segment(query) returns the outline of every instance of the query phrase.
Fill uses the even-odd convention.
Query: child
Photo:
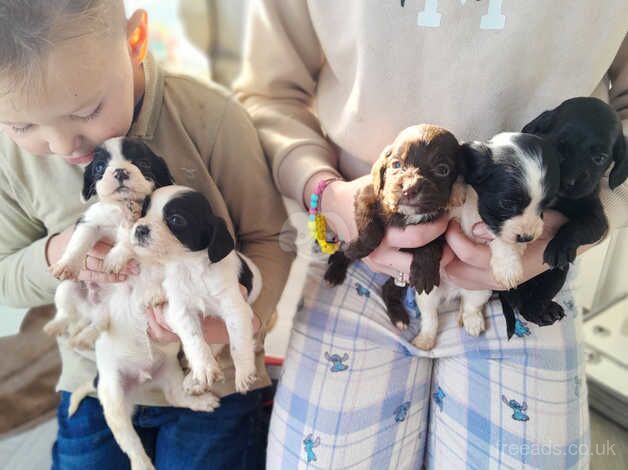
[[[83,166],[91,161],[93,148],[109,137],[127,135],[141,138],[157,154],[165,158],[177,183],[193,187],[207,196],[217,214],[226,219],[239,244],[239,249],[253,260],[262,271],[264,291],[253,307],[264,332],[288,275],[291,254],[281,249],[276,239],[287,217],[280,197],[276,191],[254,129],[245,112],[230,96],[216,87],[202,85],[188,78],[164,74],[146,53],[147,16],[139,9],[126,21],[122,0],[51,0],[32,2],[0,1],[0,223],[0,304],[28,307],[52,303],[57,282],[47,270],[62,254],[77,219],[86,208],[79,200]],[[270,383],[263,365],[262,333],[256,357],[258,380],[248,395],[234,395],[233,364],[227,352],[218,359],[227,379],[212,390],[223,398],[215,413],[198,413],[166,406],[162,396],[141,396],[134,420],[146,448],[158,468],[250,468],[259,462],[253,443],[261,388]],[[96,375],[94,359],[76,352],[60,341],[63,369],[57,388],[61,393],[58,436],[53,451],[53,468],[128,468],[128,460],[112,438],[97,400],[88,397],[71,419],[66,418],[69,392]],[[137,266],[129,266],[119,277],[102,272],[102,257],[109,247],[102,242],[86,257],[80,279],[116,283],[137,272]],[[226,335],[215,326],[210,337],[215,340]]]

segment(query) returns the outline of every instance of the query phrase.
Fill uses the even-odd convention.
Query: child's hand
[[[487,244],[479,243],[465,236],[458,223],[452,221],[446,233],[447,246],[445,252],[453,252],[453,259],[445,268],[446,275],[456,285],[463,288],[473,290],[503,290],[502,286],[497,283],[492,274],[490,266],[491,251]],[[543,261],[543,253],[547,245],[557,231],[567,220],[563,215],[555,211],[546,211],[544,215],[544,227],[543,234],[534,242],[529,244],[523,256],[524,276],[524,282],[540,274],[549,268]],[[473,234],[480,240],[489,241],[493,238],[481,223],[473,227]],[[578,250],[579,254],[591,246],[583,246]]]
[[[100,241],[88,252],[82,263],[82,268],[78,276],[78,280],[92,282],[107,283],[125,281],[129,275],[135,275],[139,273],[139,265],[134,261],[130,261],[122,272],[116,275],[107,273],[103,269],[103,260],[107,253],[111,250],[112,246],[109,242],[104,241]],[[62,256],[71,237],[74,230],[74,226],[70,226],[62,232],[50,238],[46,250],[46,256],[49,266],[54,265]]]
[[[161,343],[169,343],[179,341],[179,337],[170,330],[163,316],[163,310],[166,304],[162,304],[154,307],[147,307],[146,312],[148,324],[148,332],[150,337],[154,340]],[[208,344],[229,344],[229,336],[225,325],[223,321],[216,317],[206,317],[201,320],[204,337]],[[261,323],[258,317],[254,315],[253,322],[254,334],[260,329]],[[247,289],[240,284],[240,289],[244,297],[248,297]]]

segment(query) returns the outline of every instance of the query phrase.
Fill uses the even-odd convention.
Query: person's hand
[[[490,265],[491,252],[486,242],[494,238],[484,224],[478,223],[473,228],[474,240],[466,236],[457,222],[452,221],[446,233],[447,246],[444,255],[452,261],[447,262],[444,270],[446,277],[459,287],[471,290],[504,290],[493,277]],[[529,244],[523,256],[524,277],[522,283],[546,271],[550,267],[543,263],[543,253],[547,245],[559,228],[567,221],[566,217],[555,211],[545,211],[544,216],[544,227],[542,235],[535,241]],[[582,247],[579,252],[584,251],[589,247]]]
[[[159,304],[161,305],[147,307],[146,314],[148,325],[148,332],[151,338],[156,341],[164,344],[179,341],[178,336],[170,330],[163,316],[163,310],[167,304]],[[205,339],[208,344],[229,344],[229,336],[224,321],[215,317],[205,317],[201,319],[203,334]],[[260,329],[261,323],[258,317],[254,315],[253,322],[254,334]],[[247,289],[240,284],[240,289],[244,297],[248,297]]]
[[[82,281],[103,283],[122,282],[126,280],[129,275],[137,275],[139,272],[139,266],[137,262],[132,260],[126,265],[124,270],[118,274],[111,274],[103,270],[103,262],[105,255],[111,250],[112,245],[109,241],[101,240],[95,244],[87,254],[85,259],[81,263],[82,268],[79,273],[78,280]],[[49,266],[54,265],[62,256],[68,244],[74,230],[74,226],[70,226],[62,232],[51,237],[48,242],[46,249],[46,258]]]
[[[438,220],[428,223],[408,226],[404,228],[392,227],[388,228],[385,236],[380,245],[367,257],[363,259],[372,271],[386,274],[395,277],[401,272],[405,273],[408,279],[413,255],[398,250],[402,248],[413,248],[425,245],[444,233],[447,228],[447,217],[442,217]],[[348,182],[338,180],[329,184],[323,194],[321,205],[321,210],[331,230],[342,240],[347,241],[356,239],[358,235],[357,226],[355,221],[354,202],[356,192],[362,187],[371,183],[371,176],[367,175]]]

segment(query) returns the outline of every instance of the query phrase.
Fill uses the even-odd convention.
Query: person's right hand
[[[408,226],[404,228],[389,227],[384,238],[379,246],[367,257],[363,260],[373,272],[380,272],[395,277],[401,272],[405,273],[408,279],[412,258],[411,254],[399,251],[400,248],[413,248],[425,245],[440,236],[446,231],[448,223],[447,217],[443,217],[432,222]],[[362,187],[372,182],[370,174],[351,181],[335,181],[330,183],[325,190],[320,204],[321,210],[331,230],[343,241],[348,241],[356,239],[358,234],[355,218],[354,205],[355,194]],[[440,266],[444,266],[450,262],[452,257],[449,252],[449,256],[443,256]]]
[[[122,272],[118,274],[111,274],[103,271],[103,260],[107,253],[111,250],[112,246],[110,242],[102,240],[95,244],[93,248],[86,254],[86,259],[81,262],[82,269],[79,273],[78,280],[90,282],[107,283],[125,281],[129,275],[135,275],[139,273],[139,265],[134,260],[130,261]],[[74,226],[70,226],[63,231],[51,237],[46,248],[46,257],[49,266],[54,265],[62,256],[71,237],[74,230]]]

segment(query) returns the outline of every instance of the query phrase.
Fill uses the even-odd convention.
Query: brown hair
[[[1,94],[27,88],[43,80],[43,65],[52,48],[63,42],[92,34],[104,34],[124,30],[124,8],[122,0],[0,0],[0,76],[3,82]]]

